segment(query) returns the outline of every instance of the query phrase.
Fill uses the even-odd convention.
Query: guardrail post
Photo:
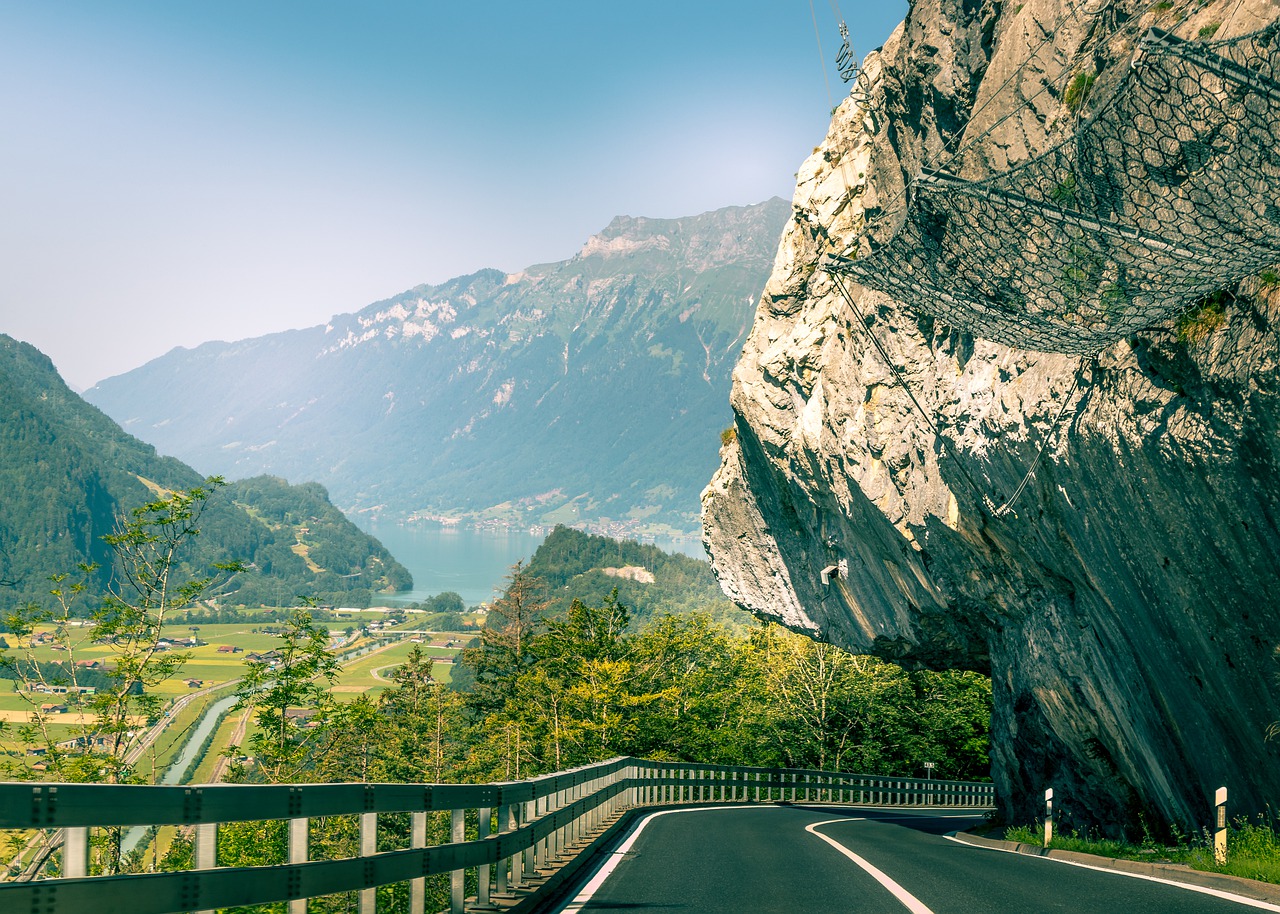
[[[477,868],[478,885],[477,890],[477,904],[481,906],[490,906],[490,890],[491,868],[489,864],[480,864]],[[477,837],[482,840],[490,835],[492,820],[492,808],[482,808],[478,809],[478,820]]]
[[[533,848],[526,848],[516,852],[511,861],[511,888],[518,888],[523,884],[524,874],[528,871],[526,867],[526,854],[531,853]],[[516,803],[512,809],[512,830],[527,825],[531,817],[530,807],[532,806],[532,801]]]
[[[549,836],[549,841],[547,847],[548,852],[545,862],[549,867],[552,862],[560,857],[562,851],[565,827],[562,826],[553,830]],[[563,808],[565,789],[561,788],[551,795],[549,805],[549,812],[553,814]]]
[[[566,850],[579,842],[582,835],[582,820],[580,815],[575,814],[568,824],[565,846]],[[567,805],[573,806],[583,795],[585,785],[581,783],[575,783],[570,787]]]
[[[512,858],[504,858],[499,860],[496,873],[495,895],[506,896],[508,892],[508,869],[512,863]],[[500,836],[512,831],[512,808],[510,804],[503,804],[498,806],[498,832]]]
[[[1051,844],[1053,835],[1053,788],[1049,788],[1045,792],[1044,846],[1047,847]]]
[[[546,865],[549,837],[544,835],[539,841],[535,842],[525,851],[526,857],[524,871],[532,876],[536,874],[538,867]],[[529,824],[542,818],[547,812],[549,797],[544,795],[525,803],[524,824]]]
[[[305,817],[288,819],[288,863],[293,864],[306,863],[308,859],[309,827],[309,820]],[[289,914],[307,914],[307,898],[299,898],[290,900],[288,906]]]
[[[369,857],[377,853],[377,812],[365,812],[360,815],[359,831],[360,847],[360,857]],[[376,887],[369,887],[360,890],[358,897],[358,914],[376,914]]]
[[[89,827],[69,827],[63,829],[63,837],[62,870],[64,878],[78,878],[87,877],[89,870]]]
[[[1226,807],[1228,795],[1226,786],[1217,789],[1214,800],[1215,811],[1214,855],[1216,864],[1225,864],[1227,859],[1227,814]]]
[[[411,813],[411,824],[410,847],[414,849],[425,848],[427,843],[427,825],[428,813],[424,811],[416,811]],[[410,914],[424,914],[425,904],[425,877],[417,877],[410,880]]]
[[[461,868],[450,871],[450,914],[464,914],[465,871]],[[458,808],[451,810],[451,843],[462,843],[465,839],[465,809]]]
[[[208,870],[216,867],[217,823],[201,823],[194,826],[193,841],[193,862],[195,870]],[[213,914],[212,910],[196,912],[198,914]]]

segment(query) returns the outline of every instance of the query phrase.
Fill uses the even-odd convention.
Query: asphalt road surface
[[[959,812],[870,809],[813,805],[742,806],[664,811],[641,818],[630,834],[560,909],[561,914],[686,912],[693,914],[793,914],[822,911],[834,914],[1048,914],[1055,911],[1082,914],[1242,914],[1255,909],[1280,911],[1280,907],[1057,862],[966,845],[944,836],[980,820]]]

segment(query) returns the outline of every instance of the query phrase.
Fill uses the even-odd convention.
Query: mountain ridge
[[[234,477],[270,474],[322,482],[349,514],[376,519],[447,518],[522,525],[589,524],[612,533],[687,532],[696,529],[698,494],[715,465],[718,432],[731,418],[726,404],[730,373],[791,206],[776,199],[673,220],[618,216],[569,259],[512,273],[485,269],[432,285],[423,284],[313,327],[171,353],[87,390],[86,398],[117,418],[126,429],[206,471]],[[402,455],[413,455],[411,473]]]
[[[0,333],[0,559],[0,579],[9,582],[0,595],[6,602],[38,601],[48,596],[50,575],[72,573],[82,564],[98,566],[88,574],[90,590],[100,592],[111,579],[114,556],[101,537],[115,531],[118,517],[166,492],[203,485],[203,475],[126,433],[104,413],[78,396],[63,382],[49,358],[34,347]],[[261,478],[232,484],[212,498],[201,526],[204,534],[191,544],[187,566],[198,575],[217,561],[239,560],[257,567],[257,574],[241,575],[235,583],[242,600],[252,600],[287,583],[290,593],[365,602],[372,590],[408,589],[412,578],[376,540],[360,532],[329,503],[325,490],[315,485],[292,487],[279,480]],[[307,528],[307,544],[330,565],[316,573],[294,551],[300,526]],[[370,586],[353,586],[345,575],[358,573]]]

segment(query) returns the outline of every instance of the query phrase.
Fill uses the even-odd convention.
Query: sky
[[[907,10],[906,0],[836,3],[832,0],[549,0],[530,2],[323,0],[4,0],[0,16],[0,331],[41,348],[71,385],[83,389],[180,347],[312,326],[422,283],[436,283],[489,266],[508,271],[568,258],[616,215],[675,217],[792,194],[796,169],[825,134],[831,107],[846,94],[834,67],[842,15],[859,56],[884,42]]]

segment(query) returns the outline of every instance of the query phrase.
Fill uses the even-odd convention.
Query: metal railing
[[[59,878],[0,883],[0,912],[54,914],[65,911],[92,911],[96,914],[160,914],[289,901],[290,914],[305,914],[307,898],[357,890],[360,914],[374,914],[377,886],[408,882],[411,914],[424,914],[426,877],[450,873],[450,911],[461,914],[468,871],[475,873],[477,905],[485,906],[536,884],[535,873],[556,867],[630,809],[677,804],[799,802],[988,808],[995,803],[992,784],[873,776],[848,773],[659,762],[620,758],[523,781],[473,785],[433,784],[368,784],[153,786],[22,783],[0,783],[0,829],[61,830],[63,845]],[[90,876],[90,829],[132,826],[179,826],[191,830],[195,865],[188,871]],[[287,862],[271,866],[217,866],[217,830],[224,823],[287,820]],[[323,816],[359,816],[359,855],[345,859],[309,860],[309,820]],[[393,813],[410,814],[408,847],[378,852],[378,816]],[[449,812],[449,842],[427,846],[428,815]]]

